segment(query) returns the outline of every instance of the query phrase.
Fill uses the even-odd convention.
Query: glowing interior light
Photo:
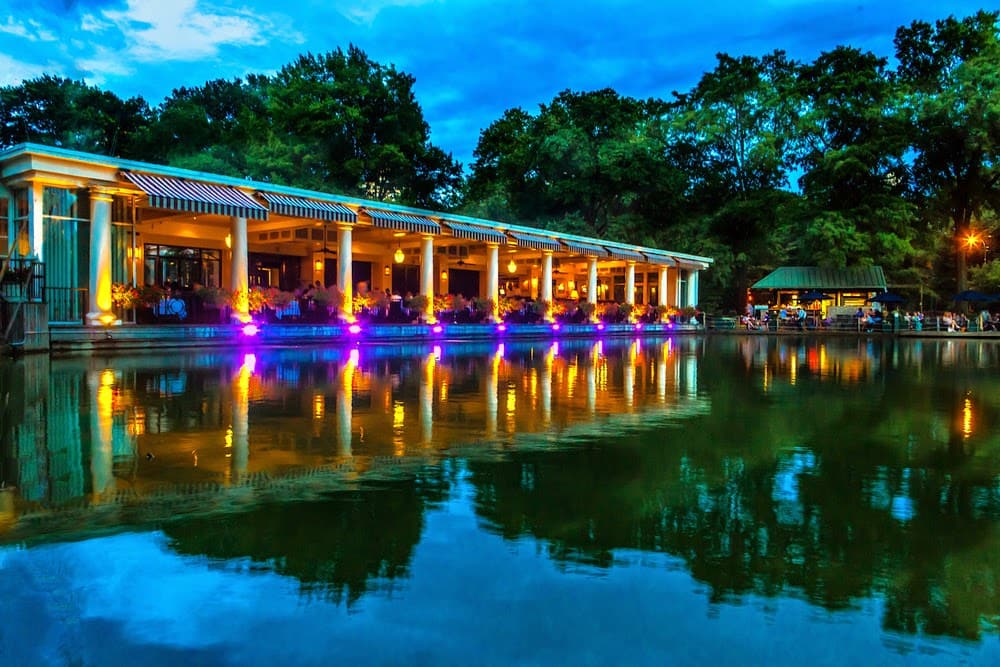
[[[443,331],[443,327],[440,325],[436,325],[432,327],[433,334],[434,333],[440,333]]]
[[[361,326],[357,324],[352,324],[348,329],[349,333],[354,334],[359,334],[361,331]]]
[[[259,327],[255,324],[251,322],[247,324],[242,327],[242,333],[246,336],[250,337],[255,336],[259,333]]]

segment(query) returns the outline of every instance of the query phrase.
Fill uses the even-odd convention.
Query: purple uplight
[[[439,324],[438,325],[434,325],[432,328],[432,332],[438,334],[436,333],[440,333],[443,331],[443,327]]]
[[[672,329],[674,328],[674,324],[675,323],[671,322],[667,324],[668,329]]]
[[[636,323],[635,328],[637,331],[642,329],[643,326],[642,323]]]
[[[241,330],[243,334],[248,337],[252,337],[258,334],[260,330],[258,326],[255,323],[251,322],[244,325]]]
[[[356,334],[355,335],[360,333],[362,329],[360,325],[356,324],[351,324],[348,329],[349,333],[354,334]]]
[[[559,331],[560,327],[561,326],[557,323],[556,323],[552,325],[552,330],[555,331]]]
[[[497,327],[497,331],[502,332],[506,331],[507,329],[506,325],[504,324],[499,324]]]
[[[597,328],[598,331],[603,331],[605,327],[606,326],[602,323],[598,323],[596,328]]]

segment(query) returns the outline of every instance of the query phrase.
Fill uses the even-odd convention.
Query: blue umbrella
[[[974,290],[966,290],[954,296],[953,301],[957,303],[963,301],[980,303],[984,303],[993,301],[993,295]]]
[[[867,300],[869,302],[874,302],[883,304],[900,303],[905,303],[907,299],[897,294],[889,292],[884,292],[872,297]]]

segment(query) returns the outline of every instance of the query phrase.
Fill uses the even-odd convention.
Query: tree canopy
[[[375,62],[357,47],[301,56],[272,76],[259,75],[176,90],[154,109],[139,97],[125,100],[83,82],[47,76],[0,88],[0,145],[30,141],[434,209],[459,210],[470,215],[703,254],[717,260],[701,285],[705,305],[739,309],[747,285],[780,264],[838,266],[883,265],[894,288],[943,297],[971,286],[990,291],[1000,270],[989,256],[1000,207],[1000,44],[997,12],[980,11],[975,16],[904,25],[895,33],[895,67],[887,59],[851,46],[839,46],[808,62],[796,62],[779,50],[757,57],[722,54],[691,90],[662,99],[633,99],[614,90],[563,91],[533,111],[511,107],[481,132],[468,176],[445,150],[433,144],[409,74]]]

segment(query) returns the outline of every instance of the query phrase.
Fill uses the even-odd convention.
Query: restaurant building
[[[122,320],[111,299],[113,285],[155,286],[180,291],[206,286],[245,295],[254,287],[294,290],[303,285],[336,286],[343,297],[340,316],[347,322],[353,317],[353,299],[371,293],[478,296],[499,304],[501,297],[516,296],[552,303],[562,299],[591,303],[611,302],[681,307],[698,304],[699,273],[713,263],[710,258],[360,199],[32,144],[21,144],[0,152],[0,214],[6,214],[7,224],[0,225],[0,248],[7,249],[2,271],[5,325],[9,330],[19,314],[28,333],[63,326],[102,326]],[[249,304],[236,298],[232,309],[234,320],[249,321]],[[427,298],[423,320],[434,322],[433,298]]]

